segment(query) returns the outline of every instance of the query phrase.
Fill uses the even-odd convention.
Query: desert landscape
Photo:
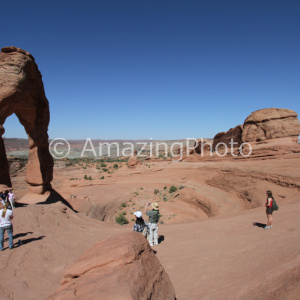
[[[127,157],[73,158],[53,159],[49,152],[49,142],[47,131],[49,120],[48,101],[43,92],[41,77],[33,58],[27,51],[14,47],[5,47],[0,54],[0,69],[6,69],[0,75],[2,86],[0,92],[1,136],[6,132],[3,126],[6,118],[15,113],[26,130],[29,140],[29,157],[6,156],[12,151],[26,151],[14,141],[14,145],[9,148],[2,136],[0,141],[1,171],[0,175],[2,191],[13,186],[16,199],[13,224],[14,228],[14,248],[9,250],[5,238],[1,261],[1,274],[0,291],[1,299],[297,299],[300,290],[299,279],[300,262],[299,247],[300,178],[299,173],[300,147],[298,140],[300,125],[297,113],[289,109],[267,108],[250,113],[244,123],[226,131],[217,133],[213,139],[200,140],[177,150],[181,159],[174,159],[169,153],[139,157],[138,151]],[[152,247],[140,233],[133,232],[134,212],[138,210],[143,212],[148,202],[157,202],[160,208],[159,235],[159,244]],[[280,209],[274,213],[273,229],[265,230],[266,220],[265,210],[266,190],[272,190]],[[28,94],[26,99],[19,96],[19,84]],[[227,149],[233,139],[236,143],[229,153]],[[29,85],[37,88],[28,90]]]

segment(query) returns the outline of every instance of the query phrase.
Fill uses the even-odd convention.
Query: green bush
[[[115,163],[113,166],[113,168],[118,169],[119,168],[118,164]]]
[[[154,189],[154,193],[155,195],[159,193],[159,189]]]
[[[84,176],[85,181],[86,180],[88,180],[88,178],[86,174]]]
[[[173,192],[177,191],[177,187],[173,185],[172,185],[169,190],[169,193],[173,193]]]
[[[115,216],[115,222],[120,225],[124,225],[129,223],[128,219],[122,214],[120,212],[119,214],[116,218]]]
[[[103,176],[99,179],[104,179],[106,177]]]
[[[122,208],[123,207],[126,207],[127,206],[125,202],[121,203]]]
[[[102,162],[100,166],[103,168],[105,168],[107,165],[106,164]]]

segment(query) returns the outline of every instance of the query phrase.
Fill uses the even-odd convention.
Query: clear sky
[[[0,10],[1,30],[1,46],[15,46],[26,50],[34,56],[42,75],[46,94],[50,104],[51,118],[49,128],[49,138],[83,139],[87,137],[95,139],[170,139],[212,137],[219,132],[243,123],[246,117],[255,110],[272,107],[287,108],[300,112],[300,0],[294,0],[238,0],[234,1],[218,0],[193,1],[185,0],[97,0],[93,1],[63,0],[15,0],[1,2]],[[5,137],[26,137],[25,131],[14,116],[10,116],[4,126],[6,130]]]

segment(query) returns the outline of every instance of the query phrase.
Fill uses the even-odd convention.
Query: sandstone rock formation
[[[54,299],[58,300],[69,299],[110,299],[115,300],[120,299],[124,300],[129,299],[176,299],[174,289],[166,272],[151,249],[147,241],[140,233],[134,232],[128,232],[108,238],[97,243],[92,248],[87,251],[66,271],[62,282],[62,286],[51,296],[46,299]]]
[[[215,136],[213,142],[213,149],[220,148],[224,147],[225,145],[229,147],[239,147],[242,143],[242,138],[243,126],[239,125],[233,128],[232,128],[226,132],[221,132],[216,135]]]
[[[233,147],[239,147],[243,143],[248,143],[255,144],[264,141],[278,139],[283,139],[292,141],[296,143],[300,132],[300,125],[297,113],[288,109],[269,108],[256,111],[250,114],[246,119],[243,125],[239,125],[226,132],[218,133],[214,138],[213,146],[215,150],[218,143],[223,143],[230,147],[230,142],[232,138],[236,144]]]
[[[130,168],[135,168],[139,163],[140,165],[140,161],[139,161],[137,156],[134,155],[130,157],[128,161],[127,166]]]
[[[254,112],[248,117],[246,119],[244,123],[242,136],[242,140],[246,142],[258,142],[270,139],[283,138],[290,137],[293,141],[297,142],[298,136],[300,133],[300,125],[299,121],[297,117],[297,113],[291,110],[287,109],[267,108],[269,109],[262,109]]]
[[[42,193],[51,188],[51,184],[53,173],[53,159],[49,152],[48,137],[47,132],[50,118],[49,109],[49,104],[46,98],[41,74],[31,54],[19,48],[13,47],[6,47],[1,49],[0,58],[0,155],[1,161],[0,170],[0,183],[9,186],[11,185],[8,165],[2,137],[4,130],[3,125],[7,117],[15,113],[25,129],[29,139],[29,157],[27,169],[26,181],[30,184],[30,188],[33,192]]]

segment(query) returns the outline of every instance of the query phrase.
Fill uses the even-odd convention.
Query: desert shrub
[[[104,172],[108,172],[108,169],[107,168],[103,168],[102,171]]]
[[[114,169],[118,169],[119,168],[118,164],[115,163],[113,166]]]
[[[160,221],[160,224],[164,224],[164,221]]]
[[[106,177],[103,176],[99,179],[104,179]]]
[[[116,218],[115,216],[115,222],[120,225],[124,225],[129,223],[128,219],[122,214],[120,212],[119,214]]]
[[[123,211],[122,214],[125,215],[127,214],[126,211]]]
[[[122,202],[121,205],[121,207],[126,207],[127,206],[125,202]]]
[[[101,162],[100,166],[103,168],[105,168],[107,165],[103,162]]]
[[[165,185],[164,190],[167,190],[167,186],[166,187]]]
[[[134,222],[136,220],[133,218],[130,220]]]
[[[179,189],[180,190],[184,188],[184,186],[180,186]]]
[[[163,197],[163,201],[167,201],[168,199],[165,197]]]
[[[155,195],[159,193],[159,189],[154,189],[154,193]]]
[[[90,176],[89,175],[88,180],[92,180],[92,177]]]
[[[100,167],[99,164],[98,166],[97,164],[96,169],[98,169],[99,171]]]
[[[88,180],[88,177],[85,173],[84,178],[86,180]]]
[[[169,190],[169,193],[173,193],[173,192],[177,191],[177,187],[173,185],[172,185]]]

